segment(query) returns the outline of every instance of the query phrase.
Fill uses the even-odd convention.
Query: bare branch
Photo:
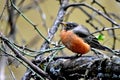
[[[94,11],[105,18],[106,19],[112,23],[117,26],[118,26],[120,25],[116,23],[118,22],[116,22],[112,19],[110,18],[106,15],[100,11],[96,9],[93,7],[92,7],[85,3],[76,3],[72,4],[69,4],[69,5],[65,7],[65,10],[70,7],[73,7],[84,6]]]
[[[51,80],[48,74],[42,70],[37,66],[31,62],[21,54],[11,46],[12,45],[8,43],[10,42],[4,37],[2,36],[4,35],[0,35],[0,39],[3,40],[6,45],[13,51],[17,58],[21,59],[22,60],[27,64],[40,75],[45,78],[47,78]]]

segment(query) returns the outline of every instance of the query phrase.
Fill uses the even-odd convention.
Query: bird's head
[[[67,31],[72,30],[74,33],[80,37],[88,37],[86,36],[90,35],[90,33],[88,29],[84,26],[82,25],[78,25],[77,23],[71,22],[61,22],[60,24],[62,25],[64,30]]]
[[[64,27],[64,30],[69,31],[67,30],[71,30],[77,27],[79,25],[77,23],[71,22],[63,22],[59,23]]]

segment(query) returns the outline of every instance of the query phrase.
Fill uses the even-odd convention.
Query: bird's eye
[[[76,24],[71,23],[67,23],[65,29],[66,30],[71,30],[77,26]]]
[[[70,24],[71,25],[67,25],[68,29],[73,29],[74,27],[74,25]]]

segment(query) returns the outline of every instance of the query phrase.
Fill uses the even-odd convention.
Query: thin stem
[[[40,32],[42,31],[38,31],[40,30],[36,27],[38,26],[36,25],[29,19],[16,7],[12,1],[13,0],[9,0],[11,1],[11,5],[12,5],[14,9],[15,7],[15,9],[27,22],[31,24],[41,37],[48,42],[51,42],[45,37],[44,37],[42,33]]]
[[[98,30],[97,30],[94,32],[90,34],[94,34],[102,31],[107,31],[116,29],[120,29],[120,26],[113,26],[115,27],[107,28],[102,28]]]
[[[94,11],[106,19],[112,23],[117,26],[118,26],[120,25],[116,23],[118,22],[116,22],[112,19],[107,16],[107,15],[102,12],[98,10],[93,7],[92,7],[89,5],[85,3],[75,3],[67,5],[64,9],[66,10],[70,7],[73,7],[84,6]]]
[[[10,56],[17,60],[18,61],[24,66],[29,69],[33,72],[37,74],[36,75],[40,77],[42,80],[43,78],[31,68],[23,62],[23,61],[16,57],[6,52],[2,49],[0,47],[0,52],[1,50],[4,54],[5,52],[5,55],[0,55],[1,56]]]

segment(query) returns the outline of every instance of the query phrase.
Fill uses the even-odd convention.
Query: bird
[[[88,29],[88,28],[85,27],[85,26],[77,24],[78,23],[72,22],[62,22],[60,23],[63,27],[60,33],[61,43],[62,41],[63,45],[73,52],[81,55],[88,53],[91,49],[92,48],[101,49],[99,50],[104,50],[108,49],[109,50],[109,48],[106,48],[108,47],[102,45],[99,43],[97,38],[93,35],[92,35]]]

